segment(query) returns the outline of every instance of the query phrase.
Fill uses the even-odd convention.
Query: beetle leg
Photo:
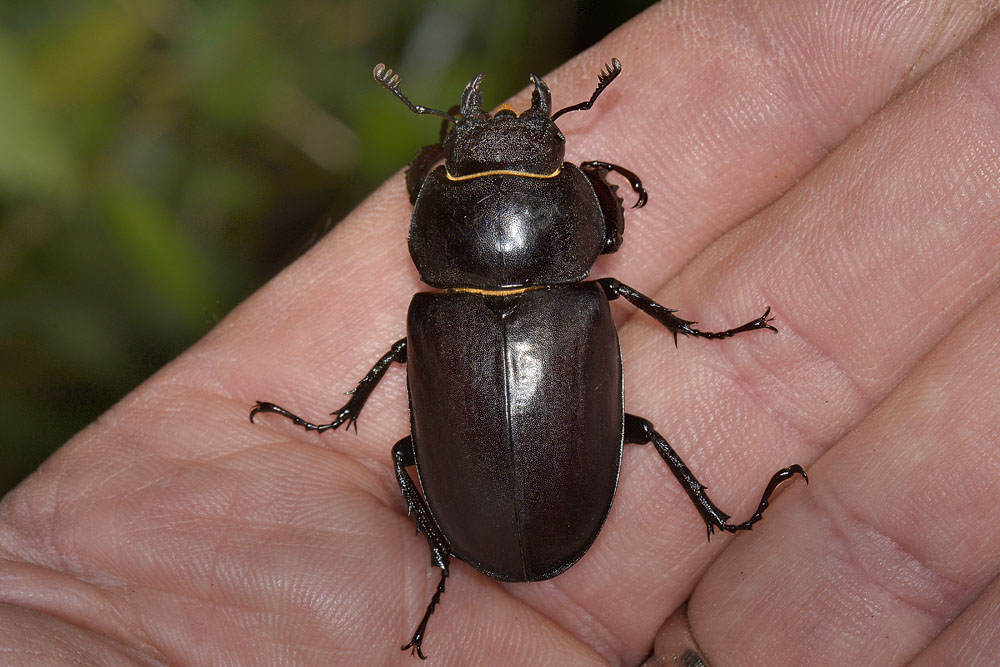
[[[444,593],[446,580],[449,575],[450,556],[444,539],[430,515],[426,505],[406,467],[416,465],[411,436],[398,441],[392,451],[398,483],[408,506],[408,514],[414,517],[418,532],[423,532],[430,546],[432,564],[442,569],[440,580],[421,620],[408,643],[400,648],[403,650],[411,649],[411,655],[414,651],[421,659],[427,659],[421,649],[428,621]]]
[[[618,186],[608,182],[606,177],[609,171],[616,171],[628,179],[632,188],[640,196],[632,208],[643,207],[648,199],[647,192],[636,174],[622,167],[607,162],[597,161],[582,162],[580,168],[589,181],[596,195],[604,217],[606,229],[605,245],[601,252],[606,254],[615,252],[621,245],[625,224],[622,200],[617,193]]]
[[[705,491],[706,487],[698,481],[690,470],[664,438],[656,431],[648,420],[631,414],[625,414],[624,442],[638,444],[652,443],[692,501],[706,524],[709,541],[715,528],[732,533],[742,530],[750,530],[762,517],[769,504],[770,497],[780,484],[798,474],[808,482],[808,478],[802,467],[796,464],[780,470],[774,474],[766,487],[756,511],[746,522],[733,525],[728,523],[730,516],[718,508],[709,498]]]
[[[685,320],[674,315],[675,310],[663,306],[637,291],[613,278],[604,278],[597,281],[604,289],[609,299],[612,300],[621,296],[666,327],[672,332],[676,347],[678,334],[713,339],[719,339],[731,337],[741,333],[763,329],[777,332],[776,328],[770,324],[773,318],[770,314],[770,307],[766,308],[763,315],[738,327],[718,332],[706,332],[692,327],[697,322]]]
[[[608,182],[605,177],[606,172],[598,169],[587,169],[586,165],[591,163],[583,163],[581,169],[594,191],[601,209],[605,226],[605,243],[600,253],[605,254],[612,253],[618,250],[622,242],[625,225],[625,216],[621,197],[617,193],[618,186]]]
[[[589,176],[591,174],[598,174],[604,180],[603,176],[609,171],[613,171],[618,173],[627,179],[634,192],[638,195],[638,199],[632,208],[641,208],[648,202],[648,193],[635,173],[623,167],[604,161],[588,161],[581,163],[580,167],[583,172]]]
[[[406,349],[406,339],[404,338],[394,343],[390,351],[383,355],[350,393],[351,397],[343,407],[331,413],[334,418],[333,422],[322,424],[314,424],[299,417],[287,410],[270,402],[257,401],[249,416],[252,423],[257,413],[266,412],[280,414],[306,430],[321,432],[331,429],[336,429],[346,422],[349,428],[353,425],[357,432],[356,422],[365,403],[392,363],[405,363],[407,358]]]

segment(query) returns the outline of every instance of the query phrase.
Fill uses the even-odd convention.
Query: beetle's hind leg
[[[422,659],[426,658],[421,649],[428,621],[444,593],[446,580],[449,575],[450,558],[446,542],[430,515],[429,511],[412,478],[406,468],[415,465],[415,458],[411,436],[398,441],[392,451],[398,483],[408,506],[408,514],[414,518],[418,532],[424,533],[430,547],[432,564],[442,569],[440,580],[421,620],[408,643],[401,647],[401,651],[409,649]]]
[[[706,524],[709,540],[715,528],[733,533],[742,530],[750,530],[762,517],[769,504],[770,497],[780,484],[799,473],[808,483],[808,478],[802,467],[796,464],[780,470],[773,475],[766,488],[755,512],[747,521],[737,524],[728,524],[730,516],[718,508],[710,499],[705,491],[706,487],[700,483],[666,440],[656,431],[648,420],[626,413],[624,428],[624,442],[638,444],[652,443],[669,468],[691,499]]]

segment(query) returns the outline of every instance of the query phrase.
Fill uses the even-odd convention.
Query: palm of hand
[[[640,170],[653,195],[641,218],[631,217],[622,251],[596,268],[644,288],[707,325],[725,324],[765,301],[773,306],[782,335],[723,345],[691,340],[677,352],[661,330],[639,316],[621,325],[628,410],[651,417],[726,507],[752,509],[757,482],[786,461],[810,462],[811,487],[789,489],[755,533],[706,545],[700,522],[651,450],[628,450],[613,514],[590,555],[562,576],[539,584],[502,585],[456,566],[426,649],[443,664],[543,662],[578,664],[642,660],[663,621],[693,593],[688,610],[693,635],[715,665],[738,659],[793,664],[860,661],[900,665],[920,655],[930,662],[964,643],[992,656],[996,640],[973,631],[996,607],[997,531],[975,511],[1000,501],[997,410],[1000,240],[996,100],[1000,98],[997,26],[963,14],[902,13],[882,42],[841,49],[841,41],[804,38],[797,30],[852,36],[864,13],[802,23],[761,14],[750,28],[706,5],[681,18],[658,6],[610,37],[583,69],[612,52],[635,74],[621,79],[590,118],[566,118],[571,159],[607,156]],[[400,335],[408,296],[420,288],[402,240],[408,205],[398,181],[372,195],[338,230],[234,313],[209,336],[78,436],[4,502],[0,593],[7,602],[0,634],[8,650],[72,661],[83,654],[107,665],[134,659],[190,664],[375,663],[412,660],[399,651],[436,581],[396,486],[388,450],[408,429],[404,383],[390,375],[369,402],[358,436],[304,434],[285,424],[263,427],[246,424],[245,409],[257,396],[294,397],[296,407],[325,406]],[[585,77],[556,75],[548,83],[572,100],[589,92]],[[656,646],[666,653],[678,642],[669,623]],[[772,63],[760,50],[764,41],[786,56]],[[722,60],[719,45],[746,47]],[[930,643],[963,609],[967,615]],[[331,293],[350,296],[323,309]]]

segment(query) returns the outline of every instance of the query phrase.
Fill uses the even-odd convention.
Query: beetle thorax
[[[534,87],[531,106],[519,115],[506,105],[492,115],[482,110],[481,74],[468,83],[462,95],[459,116],[445,114],[454,123],[441,147],[446,164],[431,171],[420,183],[415,201],[408,243],[411,256],[424,282],[437,288],[471,290],[480,293],[569,284],[583,280],[607,242],[605,217],[590,179],[577,166],[564,162],[565,139],[553,121],[550,91],[541,79],[531,74]]]

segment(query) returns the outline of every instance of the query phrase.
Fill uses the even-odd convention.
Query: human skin
[[[560,118],[569,160],[606,159],[636,171],[651,193],[647,207],[628,211],[624,244],[617,254],[600,258],[591,277],[612,275],[711,330],[742,324],[770,305],[780,334],[750,333],[725,341],[680,339],[626,304],[613,304],[624,352],[626,410],[650,419],[737,522],[749,515],[773,470],[801,462],[811,478],[785,485],[753,532],[707,540],[699,517],[652,447],[626,446],[616,501],[599,539],[578,565],[546,583],[500,584],[457,561],[423,647],[431,664],[654,664],[694,650],[712,665],[986,664],[1000,649],[997,625],[1000,524],[991,517],[1000,500],[1000,112],[1000,34],[995,3],[786,1],[754,4],[697,2],[656,5],[547,78],[556,108],[588,98],[603,64],[618,56],[624,71],[591,110]],[[425,289],[407,255],[405,232],[410,208],[400,174],[372,195],[314,248],[246,301],[204,338],[69,442],[0,504],[0,652],[14,664],[418,664],[402,651],[439,578],[400,496],[388,452],[408,431],[404,374],[393,368],[369,400],[355,433],[307,433],[273,414],[246,420],[254,400],[269,400],[319,422],[403,332],[409,295]],[[446,108],[456,100],[425,100],[409,89],[416,102]]]

